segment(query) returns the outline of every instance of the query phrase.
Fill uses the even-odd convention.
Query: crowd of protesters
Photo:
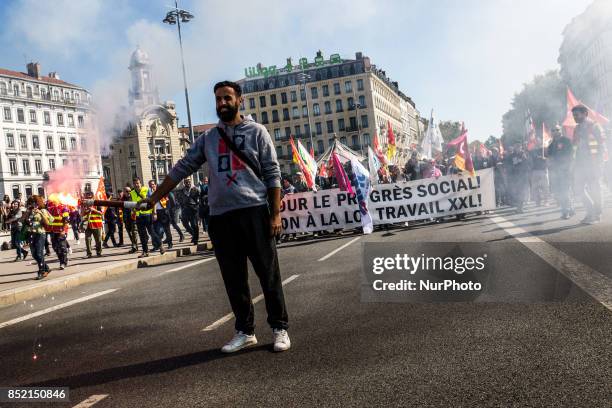
[[[84,237],[86,258],[102,257],[104,248],[124,247],[129,240],[129,253],[141,252],[139,257],[148,257],[150,253],[157,251],[162,254],[174,246],[172,228],[176,231],[181,243],[189,235],[193,244],[197,244],[200,236],[200,221],[205,234],[208,228],[208,178],[204,179],[198,186],[193,186],[190,179],[185,179],[183,187],[171,192],[152,209],[146,210],[109,207],[103,208],[86,204],[86,200],[80,200],[78,206],[71,206],[36,195],[28,197],[25,202],[19,197],[11,201],[9,195],[3,198],[1,210],[1,222],[3,231],[10,232],[11,246],[16,252],[15,262],[25,260],[30,253],[38,268],[37,279],[45,278],[50,271],[47,261],[52,249],[57,257],[60,271],[68,267],[69,256],[72,252],[68,238],[72,229],[73,244],[78,246]],[[134,178],[133,182],[127,185],[118,194],[109,196],[109,200],[138,202],[151,196],[157,187],[156,181],[150,180],[145,187],[139,178]],[[81,195],[83,199],[93,199],[93,193],[87,191]]]

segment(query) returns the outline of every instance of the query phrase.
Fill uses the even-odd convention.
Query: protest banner
[[[369,194],[369,212],[375,225],[412,221],[495,209],[494,169],[485,169],[476,172],[475,176],[465,175],[452,175],[406,182],[373,185]],[[361,212],[355,195],[335,189],[286,195],[281,202],[281,217],[284,234],[325,230],[361,228]]]

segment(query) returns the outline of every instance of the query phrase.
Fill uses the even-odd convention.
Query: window
[[[359,98],[359,102],[360,108],[364,108],[366,106],[365,97],[364,95],[360,95]]]
[[[329,101],[325,101],[327,102],[324,102],[324,106],[325,114],[330,114],[332,113],[331,104]]]
[[[68,165],[68,160],[66,159],[62,159],[62,166],[65,167]]]
[[[7,121],[12,121],[11,108],[9,107],[4,107],[4,120]]]
[[[22,162],[23,175],[30,175],[31,173],[30,168],[30,164],[29,159],[23,159]]]
[[[1,82],[0,85],[0,95],[7,95],[8,93],[7,84],[5,82]]]
[[[13,175],[18,175],[17,164],[17,163],[16,159],[12,158],[10,159],[9,160],[10,174]]]
[[[322,92],[324,97],[330,96],[329,95],[329,86],[327,85],[323,85],[322,88]]]
[[[260,106],[261,108],[266,107],[266,99],[265,94],[264,96],[260,96],[259,98]]]
[[[308,115],[308,109],[306,105],[303,105],[302,108],[302,117],[307,117]]]
[[[67,116],[68,120],[68,126],[73,127],[74,127],[74,118],[72,114],[68,114]]]
[[[257,117],[255,113],[252,113],[251,116],[253,120],[253,121],[257,122]]]
[[[340,139],[340,142],[345,145],[347,144],[347,140],[346,136],[342,136]]]
[[[64,151],[67,150],[66,138],[62,136],[61,138],[60,136],[60,149]]]
[[[41,99],[46,100],[50,99],[48,97],[47,91],[46,89],[42,89],[40,90],[41,98]]]
[[[293,107],[292,112],[293,119],[298,119],[299,117],[299,109],[297,107]]]
[[[14,84],[13,88],[14,96],[19,96],[20,94],[19,90],[19,86],[16,84]]]
[[[46,111],[43,113],[44,119],[44,124],[47,125],[51,125],[50,112]]]
[[[278,159],[281,159],[282,157],[282,146],[276,146],[276,154]]]
[[[278,112],[277,110],[273,110],[272,113],[272,121],[275,122],[279,122],[279,117]]]
[[[42,163],[40,159],[35,159],[35,171],[37,175],[43,174],[42,173]]]
[[[318,98],[318,89],[316,87],[312,87],[311,90],[311,95],[312,99],[314,99]]]
[[[128,147],[128,151],[129,157],[135,157],[135,151],[134,146],[133,144],[129,144]]]
[[[310,136],[311,134],[310,130],[310,126],[308,123],[304,125],[304,135],[306,136]]]
[[[343,118],[339,118],[341,119],[338,119],[338,125],[339,131],[344,131],[345,129],[345,122]]]
[[[249,108],[251,109],[255,109],[256,105],[255,104],[255,98],[249,98]]]
[[[20,186],[18,185],[13,185],[12,187],[13,199],[18,199],[18,198],[21,193],[20,192]]]
[[[37,135],[32,135],[32,148],[35,150],[40,150],[40,145],[39,136]]]
[[[32,98],[33,98],[32,88],[29,85],[26,89],[26,93],[27,97],[31,99]]]
[[[281,102],[282,104],[286,104],[287,102],[287,96],[286,92],[282,92],[281,95]]]
[[[343,110],[342,100],[338,99],[336,101],[336,112],[342,112]]]
[[[357,122],[356,117],[353,116],[349,118],[349,127],[352,129],[357,129]]]
[[[334,93],[335,95],[339,95],[341,92],[340,85],[341,84],[337,83],[332,84],[334,85]]]
[[[288,138],[290,137],[291,133],[291,128],[289,127],[285,127],[285,137]]]
[[[51,170],[55,170],[55,159],[51,158],[49,160],[49,169]]]
[[[368,116],[366,115],[362,115],[361,118],[361,127],[364,128],[368,128],[369,125],[368,120]]]
[[[78,116],[78,126],[79,128],[83,128],[84,126],[84,117],[82,116]]]
[[[351,93],[352,91],[352,82],[350,81],[346,81],[345,84],[345,92],[347,93]]]
[[[322,126],[321,122],[316,122],[315,125],[316,133],[317,135],[321,135],[322,133]]]
[[[80,103],[81,97],[79,93],[75,93],[74,95],[76,104],[77,103]]]
[[[24,116],[24,112],[23,109],[18,108],[17,111],[17,121],[22,123],[25,122]]]
[[[70,100],[70,95],[68,91],[65,91],[64,94],[64,100],[66,101]]]
[[[320,107],[318,103],[314,103],[316,104],[313,104],[313,112],[314,116],[319,116],[320,114]]]
[[[57,113],[57,122],[58,126],[64,126],[64,118],[62,113]]]
[[[297,137],[301,136],[301,127],[298,125],[296,125],[295,128],[295,136]]]
[[[334,131],[333,121],[331,120],[329,120],[326,122],[327,126],[327,132],[329,133],[333,133]]]
[[[29,111],[30,119],[30,123],[36,123],[37,121],[37,117],[36,112],[35,110],[31,110]]]
[[[286,121],[290,119],[289,113],[289,109],[288,108],[284,108],[283,111],[283,121],[284,119]]]
[[[270,100],[271,106],[273,106],[277,105],[277,99],[276,94],[272,94],[271,96],[270,94]]]
[[[363,135],[363,139],[364,143],[366,146],[370,146],[371,145],[371,141],[370,136],[368,133],[364,133]]]
[[[300,92],[300,99],[301,101],[305,101],[306,99],[306,93],[305,89],[301,89]]]
[[[70,150],[73,151],[77,150],[77,145],[76,138],[72,137],[71,139],[70,137]]]
[[[83,136],[80,141],[81,147],[81,151],[85,152],[86,150],[87,152],[87,141]],[[167,148],[167,153],[170,153],[169,148]]]
[[[274,138],[277,142],[278,141],[281,139],[281,132],[280,128],[275,128],[274,131]]]
[[[318,140],[317,142],[317,146],[318,154],[319,154],[323,153],[324,149],[324,142],[322,140]]]
[[[296,91],[292,91],[290,92],[291,102],[296,102],[297,100],[297,96]]]
[[[8,133],[6,134],[7,148],[15,149],[15,144],[14,137],[12,133]]]
[[[357,89],[358,91],[362,91],[364,88],[364,86],[363,79],[357,79]]]
[[[53,150],[53,136],[49,135],[46,138],[46,145],[48,150]]]
[[[348,109],[351,110],[355,109],[354,99],[353,97],[349,97],[347,100]]]
[[[87,159],[83,159],[82,166],[82,170],[84,175],[87,175],[89,172],[89,164]],[[165,175],[165,170],[164,173]]]
[[[352,135],[351,140],[353,146],[358,146],[358,139],[357,135]]]
[[[28,149],[27,140],[27,138],[25,134],[21,134],[20,137],[20,148],[26,150]]]
[[[60,97],[59,96],[59,91],[57,90],[53,90],[53,101],[59,101]]]
[[[261,113],[262,117],[262,124],[267,124],[268,122],[268,116],[267,112],[263,112]]]

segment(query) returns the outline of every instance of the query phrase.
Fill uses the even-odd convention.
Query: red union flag
[[[588,117],[599,124],[603,126],[609,123],[609,119],[595,111],[586,105],[576,98],[569,87],[567,89],[567,108],[566,117],[562,125],[568,138],[573,139],[573,135],[574,129],[577,125],[574,120],[572,112],[572,108],[578,105],[583,105],[587,108],[588,112]]]
[[[467,139],[467,130],[464,129],[461,135],[447,144],[447,146],[456,146],[457,150],[455,157],[454,163],[457,168],[463,171],[468,171],[472,177],[475,173],[472,158],[469,151],[469,147]]]

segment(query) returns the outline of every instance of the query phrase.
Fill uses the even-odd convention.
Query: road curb
[[[36,298],[55,293],[88,283],[100,281],[110,277],[113,277],[133,271],[139,268],[162,265],[176,259],[178,257],[192,255],[199,251],[206,250],[213,247],[208,243],[194,245],[169,251],[162,255],[154,255],[144,259],[134,259],[119,261],[110,265],[100,267],[90,270],[80,272],[59,278],[37,282],[27,286],[23,287],[0,291],[0,308],[9,306]]]

